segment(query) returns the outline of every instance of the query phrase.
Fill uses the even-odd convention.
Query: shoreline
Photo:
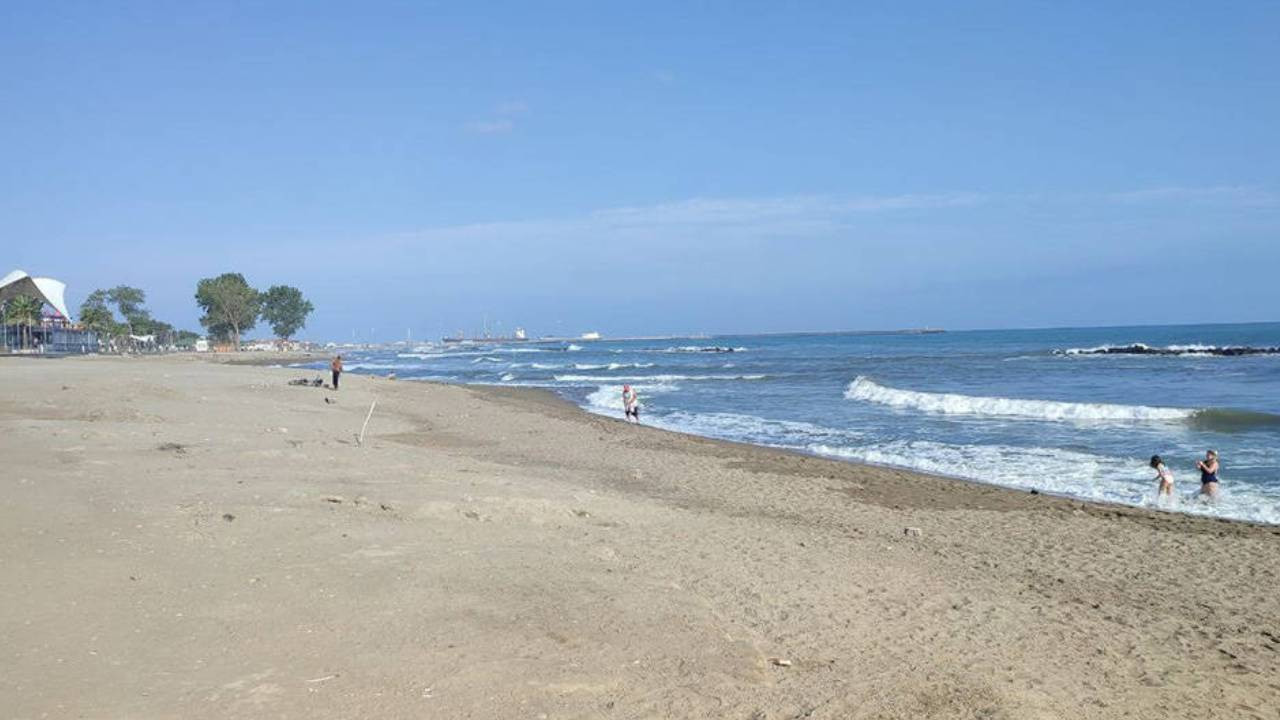
[[[1040,490],[1029,491],[952,475],[926,472],[903,466],[865,462],[860,460],[831,457],[803,449],[761,445],[641,424],[646,430],[725,446],[730,448],[780,454],[805,460],[813,460],[838,466],[847,465],[862,469],[891,471],[938,483],[956,483],[970,490],[990,490],[1009,494],[1006,507],[1010,509],[1025,509],[1025,505],[1014,498],[1039,498],[1051,502],[1058,501],[1098,513],[1116,516],[1116,511],[1130,511],[1137,516],[1152,516],[1153,520],[1167,515],[1176,518],[1193,518],[1211,523],[1239,525],[1280,535],[1280,525],[1229,517],[1199,514],[1168,509],[1097,500]],[[548,397],[585,416],[602,418],[627,425],[625,421],[585,409],[559,394],[552,388],[518,387],[481,384],[460,386],[485,390],[509,389],[518,393],[545,393]],[[984,492],[982,501],[965,499],[958,502],[959,508],[1002,509],[973,504],[977,502],[991,503]],[[407,378],[406,381],[429,383],[444,386],[453,385],[443,381]]]
[[[1166,508],[1087,498],[1040,489],[1028,490],[941,473],[928,472],[899,465],[871,463],[856,459],[832,457],[804,449],[762,445],[660,427],[642,423],[640,427],[659,432],[733,446],[778,453],[856,467],[896,471],[923,478],[961,484],[967,487],[993,489],[1019,496],[1030,496],[1067,501],[1081,505],[1094,507],[1098,512],[1108,512],[1114,509],[1130,510],[1134,512],[1197,518],[1212,522],[1239,524],[1266,530],[1280,530],[1280,524]],[[585,416],[626,423],[612,416],[587,409],[559,393],[555,387],[519,386],[484,383],[455,383],[441,380],[406,377],[394,381],[420,383],[446,387],[459,387],[484,391],[512,391],[518,393],[543,394]],[[386,375],[351,371],[351,373],[378,380],[387,380]],[[287,366],[283,369],[306,370],[310,368],[293,368]]]
[[[1071,499],[631,425],[591,413],[547,390],[396,381],[349,373],[339,393],[285,385],[298,370],[158,357],[5,363],[7,396],[0,399],[0,486],[0,602],[6,611],[0,639],[14,654],[0,697],[16,716],[207,717],[766,717],[1210,718],[1262,717],[1279,703],[1280,528]],[[363,447],[354,442],[373,400],[378,401]]]

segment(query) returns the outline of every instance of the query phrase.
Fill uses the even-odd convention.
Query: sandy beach
[[[209,362],[192,357],[0,359],[0,484],[1,716],[25,718],[1276,718],[1280,700],[1280,528],[1073,501],[685,436],[586,414],[543,391],[452,386],[345,375],[340,393],[285,384],[316,372]],[[378,401],[362,446],[355,441],[373,400]]]

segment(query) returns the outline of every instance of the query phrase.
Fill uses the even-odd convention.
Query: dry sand
[[[301,371],[215,364],[188,358],[75,358],[58,360],[0,359],[0,654],[0,716],[23,718],[921,718],[1280,718],[1280,529],[1095,505],[686,437],[588,415],[540,391],[464,388],[345,375],[341,393],[284,385]],[[374,397],[379,401],[363,448],[353,441]]]

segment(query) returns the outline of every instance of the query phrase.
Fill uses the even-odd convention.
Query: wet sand
[[[287,380],[320,372],[211,363],[190,357],[132,358],[0,359],[0,562],[1,715],[10,717],[253,718],[646,718],[679,717],[778,718],[1268,718],[1280,701],[1280,528],[1098,505],[695,438],[585,414],[541,390],[468,388],[345,375],[341,392],[286,386]],[[377,404],[363,447],[355,439],[375,397]]]

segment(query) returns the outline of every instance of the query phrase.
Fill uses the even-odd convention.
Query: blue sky
[[[491,320],[540,332],[728,332],[935,326],[968,328],[1280,319],[1280,10],[1277,3],[255,3],[8,3],[0,4],[0,148],[0,264],[66,280],[73,307],[93,288],[128,283],[145,289],[156,316],[195,328],[194,287],[198,278],[238,270],[257,286],[296,284],[318,307],[303,336],[318,340],[424,338]]]

